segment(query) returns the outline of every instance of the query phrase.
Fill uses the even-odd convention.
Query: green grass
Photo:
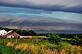
[[[37,39],[42,38],[48,38],[45,36],[32,36],[33,39],[36,39],[39,38]]]
[[[11,48],[1,45],[0,46],[0,54],[23,54],[21,52],[14,49],[15,48]]]
[[[45,40],[41,39],[37,39],[36,38],[32,39],[0,39],[0,44],[4,44],[8,42],[12,42],[23,43],[36,44],[44,43]]]
[[[49,42],[48,40],[45,39],[36,39],[36,36],[33,37],[35,39],[0,39],[0,54],[28,54],[29,52],[30,54],[36,51],[35,50],[39,52],[44,52],[45,53],[45,51],[43,51],[49,49],[49,51],[46,52],[53,52],[53,49],[55,51],[56,50],[56,52],[58,52],[58,53],[61,52],[63,49],[64,53],[66,53],[69,52],[69,54],[71,53],[75,54],[76,51],[81,53],[81,54],[82,50],[81,50],[82,48],[80,46],[73,46],[70,43],[64,41],[64,42],[61,41],[61,42],[59,42],[59,44],[57,45],[55,43],[54,44]],[[13,47],[9,47],[7,45],[8,43],[11,42],[11,45],[12,45],[12,43],[17,43]],[[23,49],[26,49],[27,51],[22,52]],[[16,46],[19,47],[19,49],[17,51]],[[30,47],[30,49],[25,47]],[[20,45],[20,47],[18,46],[17,45]],[[64,38],[63,40],[65,40]],[[21,45],[22,43],[23,45]],[[23,47],[21,48],[21,46]],[[38,49],[37,47],[39,47]],[[34,51],[32,52],[32,50]],[[20,50],[22,50],[20,51]],[[41,36],[42,37],[42,36]],[[21,49],[20,48],[21,48]],[[36,49],[37,48],[37,49]],[[19,50],[20,49],[20,50]],[[30,49],[31,49],[31,50]],[[40,50],[40,51],[39,51]],[[73,50],[73,51],[72,51]]]

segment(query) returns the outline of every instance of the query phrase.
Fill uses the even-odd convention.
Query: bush
[[[73,39],[71,39],[71,43],[74,45],[79,45],[80,44],[80,40],[78,36],[76,34],[76,37],[75,35]]]
[[[48,36],[49,38],[48,39],[50,43],[54,44],[54,43],[58,45],[58,41],[59,43],[61,40],[61,39],[58,35],[51,33],[49,33]]]

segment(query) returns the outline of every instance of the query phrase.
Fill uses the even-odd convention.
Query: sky
[[[82,0],[0,0],[0,22],[10,21],[11,22],[17,22],[25,20],[23,19],[28,19],[26,20],[31,22],[29,23],[33,22],[37,22],[42,23],[42,22],[46,23],[44,22],[52,23],[53,21],[53,23],[57,22],[64,23],[78,24],[82,25]],[[71,31],[72,26],[75,26],[74,30],[75,28],[75,30],[79,29],[79,26],[81,29],[82,26],[75,25],[77,26],[73,25],[71,26],[70,24],[70,27],[69,25]],[[66,29],[67,25],[64,27],[62,28]],[[55,26],[54,23],[53,26]],[[12,20],[9,20],[10,19]],[[50,28],[51,30],[51,27]]]
[[[82,13],[82,0],[0,0],[0,4],[1,6],[5,6],[18,7],[32,8],[35,9],[40,9],[52,11],[58,11],[56,10],[61,11],[66,11],[73,12]]]

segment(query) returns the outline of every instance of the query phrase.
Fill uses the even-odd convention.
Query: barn
[[[32,36],[22,36],[18,34],[14,31],[9,31],[7,35],[6,34],[5,38],[15,38],[26,39],[30,38],[31,40]]]
[[[8,32],[8,34],[6,36],[6,38],[20,38],[20,35],[18,34],[14,31],[12,31]]]

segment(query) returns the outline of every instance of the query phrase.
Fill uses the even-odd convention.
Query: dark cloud
[[[17,7],[30,8],[35,9],[39,9],[51,11],[66,11],[71,12],[82,13],[82,0],[51,0],[53,1],[47,0],[0,0],[0,6],[4,6]]]

